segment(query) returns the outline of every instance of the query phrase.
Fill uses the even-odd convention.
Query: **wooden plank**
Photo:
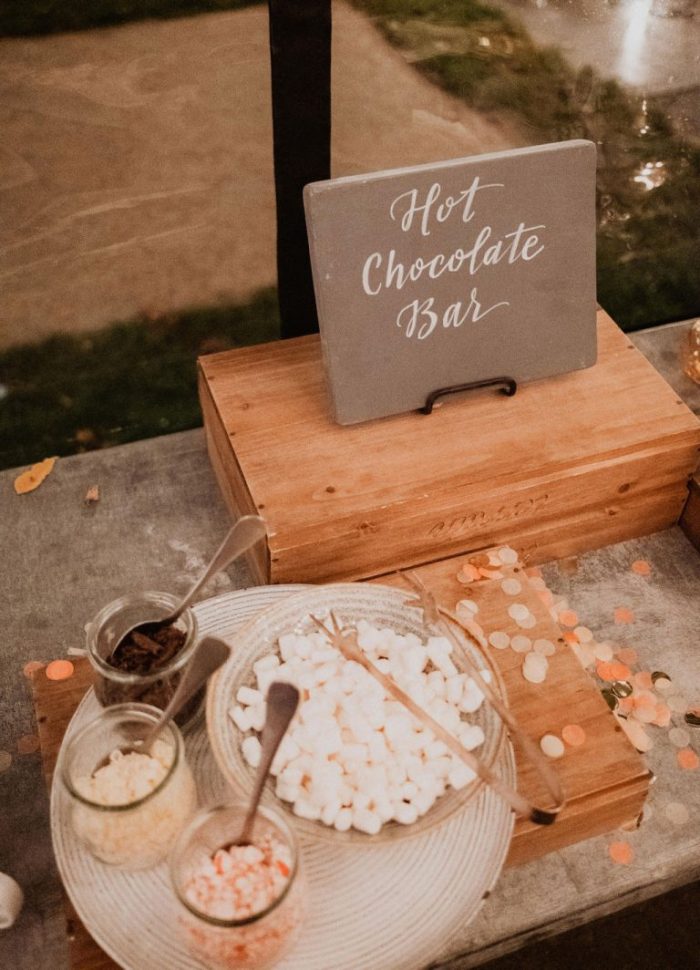
[[[490,393],[450,401],[429,417],[413,413],[342,429],[329,420],[318,338],[308,337],[213,355],[200,360],[202,402],[207,429],[218,446],[217,479],[235,503],[242,484],[269,524],[270,578],[276,582],[367,577],[410,563],[427,562],[506,538],[517,546],[521,534],[537,545],[537,531],[566,525],[571,552],[639,534],[639,501],[653,509],[654,529],[678,521],[688,477],[697,464],[700,423],[603,311],[599,315],[599,362],[594,368],[522,387],[512,400]]]
[[[522,631],[506,612],[513,600],[500,589],[500,580],[477,582],[466,587],[456,580],[460,559],[434,563],[415,571],[441,602],[453,609],[458,599],[471,598],[479,607],[478,620],[487,631],[501,630],[511,635],[525,632],[530,639],[545,638],[557,644],[557,652],[550,658],[547,678],[543,684],[532,684],[522,677],[522,656],[509,649],[489,651],[489,658],[497,666],[504,683],[509,707],[523,728],[537,741],[545,733],[560,734],[563,726],[573,723],[583,726],[587,740],[581,748],[571,749],[556,764],[568,803],[553,826],[539,827],[525,819],[517,819],[507,864],[518,865],[592,836],[637,823],[652,777],[641,756],[631,745],[589,674],[584,670],[519,566],[512,571],[523,587],[516,600],[527,605],[538,621],[532,630]],[[547,795],[533,766],[516,751],[518,785],[530,800],[547,805]],[[374,581],[406,588],[404,581],[395,574]]]

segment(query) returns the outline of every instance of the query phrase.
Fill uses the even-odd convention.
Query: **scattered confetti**
[[[612,661],[609,665],[611,674],[612,673],[614,680],[625,681],[629,679],[632,675],[630,668],[625,664],[618,661]]]
[[[491,579],[503,579],[503,572],[498,569],[490,569],[482,567],[479,567],[479,575],[484,578]]]
[[[488,641],[495,649],[506,649],[510,644],[510,636],[502,631],[495,631],[488,636]]]
[[[6,771],[10,768],[13,759],[12,754],[8,751],[4,750],[0,750],[0,775]]]
[[[700,760],[694,750],[690,748],[683,748],[677,752],[677,760],[680,767],[685,770],[697,770],[700,764]]]
[[[479,569],[471,564],[468,563],[463,565],[457,575],[457,580],[464,585],[468,585],[478,580],[480,576]]]
[[[654,686],[650,671],[641,671],[634,674],[633,678],[633,682],[636,687],[643,690],[649,690]]]
[[[571,610],[563,610],[558,614],[558,618],[561,625],[575,628],[578,624],[578,617],[575,611]]]
[[[523,675],[525,679],[532,683],[541,683],[545,680],[548,668],[548,659],[540,654],[530,652],[525,655],[523,666]]]
[[[614,612],[614,620],[616,624],[621,625],[633,623],[635,618],[633,611],[626,607],[617,607]]]
[[[545,734],[540,741],[540,745],[541,749],[546,756],[553,759],[561,758],[565,752],[565,746],[561,739],[552,734]]]
[[[535,640],[533,647],[533,651],[546,657],[554,655],[556,651],[556,647],[554,643],[547,639],[540,638]]]
[[[671,712],[669,707],[663,703],[657,703],[655,711],[655,718],[653,722],[658,726],[663,728],[668,727],[671,721]]]
[[[599,677],[604,681],[611,683],[618,679],[613,675],[611,662],[607,661],[602,661],[598,660],[596,664],[596,671]]]
[[[674,824],[680,826],[688,822],[690,815],[688,809],[683,803],[677,802],[671,802],[666,805],[664,809],[664,813],[667,819]]]
[[[69,646],[67,650],[68,655],[71,656],[83,657],[87,655],[87,651],[83,648],[73,646]]]
[[[662,693],[666,693],[671,691],[673,686],[671,680],[665,677],[659,677],[657,680],[653,680],[653,684],[656,690],[660,691]]]
[[[518,595],[522,590],[522,585],[519,580],[512,578],[506,578],[501,583],[501,590],[508,595]]]
[[[629,739],[636,749],[642,753],[648,752],[653,746],[653,741],[646,732],[643,725],[637,720],[632,718],[620,721],[621,726]]]
[[[43,668],[44,664],[39,661],[34,660],[26,663],[23,668],[24,677],[31,678],[32,674],[37,671]]]
[[[623,647],[617,651],[617,657],[619,661],[628,665],[633,665],[637,663],[638,659],[638,654],[633,648],[627,647]],[[653,681],[653,674],[652,679]]]
[[[578,637],[574,631],[567,630],[562,633],[562,636],[565,642],[570,645],[574,645],[579,643]]]
[[[522,635],[516,635],[511,638],[510,644],[511,648],[517,653],[527,653],[532,647],[532,642],[529,637]]]
[[[682,748],[687,747],[690,741],[690,734],[686,729],[679,727],[675,727],[669,730],[668,735],[670,741],[675,747]]]
[[[84,504],[89,505],[93,504],[98,502],[100,497],[99,489],[99,485],[92,485],[87,491],[84,497]]]
[[[30,469],[26,470],[17,477],[14,482],[14,488],[16,493],[20,495],[28,493],[38,488],[51,472],[57,460],[57,457],[51,457],[33,465]]]
[[[583,745],[586,740],[586,732],[580,725],[574,724],[568,724],[562,730],[562,739],[569,745],[575,747]]]
[[[525,570],[527,576],[535,579],[542,580],[542,573],[541,568],[537,566],[529,567]]]
[[[516,621],[521,628],[526,629],[531,629],[535,627],[537,622],[536,617],[531,613],[529,613],[528,616],[523,618],[522,620]]]
[[[627,865],[631,863],[634,857],[634,851],[632,847],[628,842],[618,841],[610,844],[608,848],[608,852],[611,860],[617,864],[623,865]]]
[[[581,643],[590,643],[593,639],[593,633],[588,627],[579,625],[580,626],[576,626],[573,632]]]
[[[71,677],[74,671],[74,666],[72,662],[67,660],[55,660],[48,664],[46,668],[46,678],[53,681],[58,681],[67,679]]]
[[[645,560],[637,560],[631,564],[631,570],[638,575],[643,576],[649,576],[651,573],[651,566],[649,562]]]
[[[686,723],[695,726],[700,726],[700,708],[688,708],[684,716]]]
[[[517,622],[518,622],[526,618],[530,614],[530,610],[525,604],[519,603],[513,603],[508,608],[508,613],[511,618]]]
[[[36,752],[39,747],[39,740],[37,736],[33,735],[26,735],[19,738],[17,742],[17,751],[21,754],[30,754]]]

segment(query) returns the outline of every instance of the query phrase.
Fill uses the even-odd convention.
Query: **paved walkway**
[[[245,299],[253,290],[275,282],[273,189],[267,15],[263,6],[239,11],[42,38],[0,40],[0,286],[3,295],[0,347],[60,331],[77,332],[146,312]],[[520,143],[513,130],[471,111],[424,80],[380,36],[368,19],[343,4],[334,10],[334,174],[349,174],[500,149]]]

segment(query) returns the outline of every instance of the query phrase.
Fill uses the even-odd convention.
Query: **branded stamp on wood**
[[[305,188],[305,206],[324,359],[336,422],[350,424],[422,407],[428,394],[440,387],[508,375],[521,383],[590,366],[596,361],[595,238],[595,145],[578,140],[310,184]]]

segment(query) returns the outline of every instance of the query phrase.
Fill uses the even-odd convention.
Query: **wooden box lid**
[[[200,359],[200,393],[210,456],[222,490],[233,512],[261,511],[269,525],[268,556],[257,564],[259,581],[313,581],[364,578],[507,541],[530,561],[540,561],[661,529],[678,520],[687,497],[687,480],[697,464],[700,422],[605,313],[598,312],[599,361],[593,368],[523,386],[512,399],[488,390],[449,399],[429,416],[410,413],[350,427],[338,427],[330,418],[318,337],[307,337],[224,352]]]

